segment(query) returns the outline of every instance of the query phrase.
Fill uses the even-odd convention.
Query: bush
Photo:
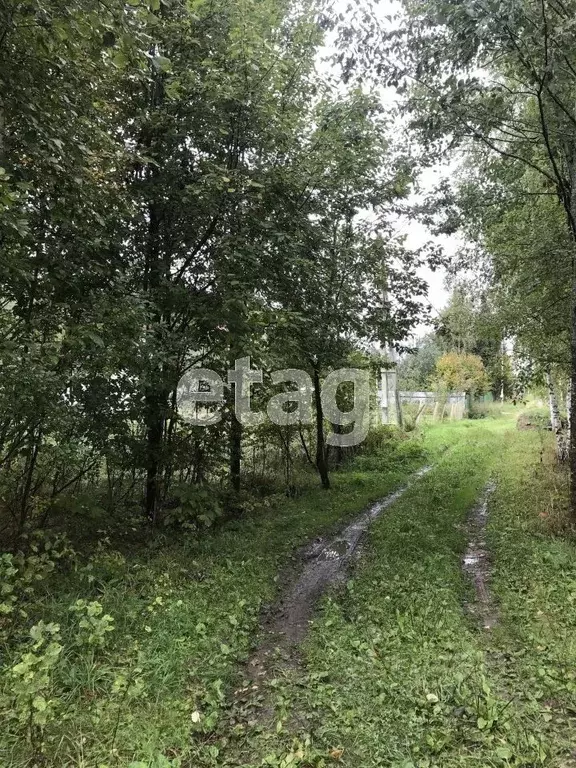
[[[397,427],[390,425],[379,425],[370,430],[366,438],[360,447],[361,454],[374,454],[389,446],[392,443],[399,442],[403,437],[402,433]]]
[[[178,527],[194,531],[200,528],[207,528],[212,526],[218,518],[222,517],[224,511],[218,492],[209,486],[203,485],[184,485],[175,490],[174,497],[175,505],[165,511],[163,521],[165,526]]]
[[[363,455],[356,457],[351,468],[361,472],[382,472],[406,466],[419,461],[425,456],[425,451],[422,445],[416,440],[405,440],[399,441],[391,441],[385,446],[375,453],[371,455]]]
[[[484,419],[488,417],[489,413],[489,408],[485,404],[479,403],[481,404],[472,404],[469,410],[467,415],[468,419],[476,420],[480,419]]]
[[[532,409],[525,411],[518,417],[517,424],[518,429],[524,430],[527,429],[545,429],[549,430],[552,428],[548,411],[544,409]]]

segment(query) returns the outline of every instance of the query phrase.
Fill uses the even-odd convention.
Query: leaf
[[[167,73],[171,72],[172,68],[172,64],[169,58],[165,56],[161,55],[153,56],[152,62],[154,67],[160,72]]]
[[[33,706],[37,711],[42,712],[47,709],[48,704],[45,698],[41,695],[37,695],[33,700]]]
[[[128,63],[128,59],[123,51],[119,51],[113,56],[112,61],[115,67],[119,69],[125,69]]]
[[[484,730],[487,726],[488,725],[488,721],[481,717],[480,716],[477,720],[477,726],[480,730]]]
[[[105,343],[103,339],[99,335],[94,332],[90,330],[86,330],[84,335],[94,342],[98,347],[103,348],[105,347]]]
[[[201,719],[201,715],[199,711],[195,710],[197,711],[192,712],[191,718],[193,723],[199,723]]]

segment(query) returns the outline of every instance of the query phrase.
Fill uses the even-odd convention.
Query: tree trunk
[[[417,427],[422,416],[425,411],[427,406],[427,402],[425,400],[421,406],[420,404],[414,423],[416,427]]]
[[[33,429],[30,434],[29,450],[26,462],[24,477],[24,486],[21,497],[20,504],[20,513],[18,531],[18,538],[21,538],[25,532],[26,524],[30,510],[30,504],[29,504],[36,464],[42,441],[42,433],[40,428],[37,433]]]
[[[573,238],[571,288],[571,361],[570,384],[571,399],[570,414],[576,413],[576,160],[572,159],[570,174],[570,182],[571,190],[569,210],[569,221]],[[576,522],[576,418],[570,418],[569,443],[570,489],[570,516],[573,522]]]
[[[572,296],[571,321],[571,354],[570,397],[570,411],[571,415],[576,413],[576,274],[573,274],[571,296]],[[570,515],[573,521],[576,522],[576,418],[570,417],[570,448],[569,452],[570,462]]]
[[[146,297],[153,309],[147,330],[161,343],[161,333],[163,318],[163,299],[161,291],[162,281],[165,275],[161,249],[161,229],[164,218],[163,202],[157,190],[156,182],[162,159],[162,146],[160,140],[155,147],[155,140],[160,138],[155,124],[152,119],[146,127],[142,139],[144,154],[157,155],[154,162],[148,162],[145,167],[143,179],[146,183],[148,222],[147,237],[145,247],[145,265],[143,287]],[[146,435],[146,474],[145,511],[148,519],[152,524],[156,522],[161,490],[165,422],[168,406],[169,391],[165,384],[163,365],[152,359],[144,394]],[[162,105],[164,98],[163,76],[155,71],[150,82],[149,103],[152,114]],[[151,46],[151,51],[155,53],[155,46]]]
[[[402,403],[400,393],[397,388],[395,392],[395,396],[397,415],[397,423],[400,430],[404,431],[404,416],[402,407]]]
[[[147,518],[152,524],[156,523],[161,488],[162,458],[165,412],[161,394],[157,389],[151,388],[146,393],[146,485],[145,508]]]
[[[0,167],[4,167],[5,155],[5,132],[6,128],[5,121],[5,112],[4,103],[1,93],[0,95]]]
[[[176,427],[178,403],[177,398],[178,392],[176,384],[167,399],[170,405],[167,413],[164,418],[164,435],[166,458],[164,470],[163,484],[160,500],[161,505],[165,503],[169,494],[174,471],[173,467],[174,451],[174,432]],[[176,373],[174,377],[176,380]]]
[[[300,439],[304,452],[306,458],[309,464],[313,467],[316,467],[312,459],[302,431],[302,427],[299,423],[299,435]]]
[[[344,452],[342,446],[336,445],[338,446],[334,446],[334,466],[339,467],[342,465],[344,457]],[[332,429],[335,434],[342,434],[343,430],[342,426],[337,424],[332,423]]]
[[[316,419],[316,435],[317,439],[316,452],[316,466],[324,489],[330,489],[330,480],[327,462],[323,423],[324,419],[321,397],[321,389],[319,371],[315,368],[313,376]]]
[[[550,370],[546,370],[546,380],[549,396],[549,402],[551,422],[556,441],[556,449],[557,457],[560,462],[566,461],[567,457],[567,449],[565,436],[562,424],[556,391]]]
[[[145,511],[149,521],[155,524],[160,494],[161,457],[163,448],[164,426],[168,395],[163,392],[163,369],[158,363],[153,362],[149,374],[150,379],[145,390],[146,457],[146,482]],[[145,288],[151,301],[155,306],[150,328],[155,336],[162,323],[162,312],[160,306],[159,288],[161,281],[161,269],[158,242],[160,223],[160,217],[156,206],[152,204],[150,208],[149,239],[147,253]]]
[[[237,418],[232,407],[230,411],[230,442],[229,447],[230,469],[230,482],[235,492],[239,492],[241,488],[241,472],[242,450],[242,425]]]

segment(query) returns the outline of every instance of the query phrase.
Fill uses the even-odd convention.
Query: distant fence
[[[419,414],[429,410],[435,419],[441,420],[447,415],[452,419],[463,419],[468,409],[469,401],[466,393],[454,392],[445,394],[441,394],[434,392],[399,392],[399,396],[401,404],[410,404],[418,406]]]

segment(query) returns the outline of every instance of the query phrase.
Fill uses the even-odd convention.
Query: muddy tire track
[[[495,602],[490,590],[491,566],[490,555],[486,543],[486,531],[490,500],[496,489],[495,481],[490,481],[485,487],[479,500],[470,513],[467,526],[469,541],[462,563],[462,569],[472,583],[474,590],[474,599],[465,604],[465,608],[484,630],[492,630],[498,623],[498,613]]]
[[[298,648],[306,636],[317,604],[322,595],[332,586],[342,582],[346,577],[352,561],[358,556],[361,539],[373,522],[406,493],[413,484],[433,468],[427,465],[415,473],[407,484],[371,506],[333,537],[318,538],[303,550],[301,568],[298,575],[289,582],[262,628],[264,636],[260,645],[242,668],[241,675],[243,686],[235,692],[236,701],[251,710],[250,701],[261,709],[258,719],[263,720],[273,713],[264,691],[266,685],[272,678],[285,675],[299,666]]]

